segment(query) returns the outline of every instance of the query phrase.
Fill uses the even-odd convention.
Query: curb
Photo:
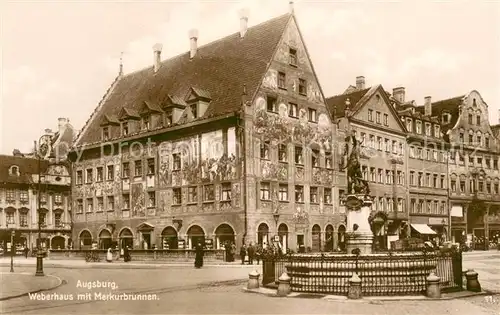
[[[3,301],[18,298],[25,296],[29,296],[27,295],[32,294],[48,291],[50,291],[56,289],[65,283],[65,281],[58,277],[53,275],[44,275],[47,277],[52,277],[57,279],[58,280],[58,284],[54,286],[48,288],[31,291],[24,293],[16,295],[9,296],[0,298],[0,301]]]
[[[97,264],[93,263],[88,263],[80,265],[72,265],[56,264],[44,261],[44,267],[51,268],[61,268],[84,269],[164,269],[173,268],[194,267],[194,265],[190,263],[182,264],[177,263],[167,264],[150,264],[146,263],[125,265],[124,263],[109,263],[105,264],[101,263]],[[202,267],[207,268],[240,268],[243,266],[241,265],[209,264],[206,264]],[[14,263],[14,267],[35,267],[35,264],[18,264]],[[10,267],[10,264],[0,263],[0,267]],[[251,265],[242,265],[246,267]]]
[[[455,300],[479,296],[492,295],[492,293],[487,291],[478,292],[460,291],[464,293],[457,296],[444,296],[440,298],[429,298],[423,295],[421,296],[404,296],[384,297],[372,296],[354,300],[352,299],[348,299],[347,296],[335,295],[328,295],[316,293],[306,293],[307,297],[301,293],[293,292],[284,298],[292,298],[313,299],[354,303],[361,303],[365,302],[372,303],[380,302],[417,301],[430,301],[451,300]],[[248,289],[243,286],[242,291],[246,293],[258,294],[275,298],[282,298],[278,296],[274,290],[263,288],[269,292],[262,292],[262,287],[257,289]]]

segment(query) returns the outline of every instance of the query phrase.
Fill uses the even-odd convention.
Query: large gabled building
[[[345,218],[335,203],[338,197],[333,146],[335,130],[324,102],[323,95],[293,13],[286,14],[252,27],[247,27],[248,16],[242,11],[240,31],[201,47],[197,47],[198,31],[191,31],[186,41],[189,52],[161,61],[161,44],[154,47],[154,65],[126,75],[120,72],[80,133],[72,157],[73,161],[74,239],[78,241],[77,248],[97,244],[102,248],[116,244],[138,248],[190,248],[198,241],[205,242],[209,248],[221,248],[226,240],[240,246],[243,242],[264,243],[278,242],[285,248],[310,247],[315,250],[336,248],[337,237],[335,233]]]

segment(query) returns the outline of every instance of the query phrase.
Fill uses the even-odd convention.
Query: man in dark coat
[[[204,248],[200,242],[199,241],[195,248],[195,268],[200,268],[204,265],[203,264]]]
[[[131,259],[130,255],[129,248],[130,247],[126,246],[124,248],[124,262],[129,262]]]
[[[253,260],[255,252],[255,249],[252,243],[250,243],[250,244],[247,251],[248,251],[248,258],[249,262],[247,262],[251,265],[253,265]]]
[[[247,250],[245,244],[243,244],[240,250],[240,252],[241,264],[243,265],[245,261],[245,257],[247,253]]]

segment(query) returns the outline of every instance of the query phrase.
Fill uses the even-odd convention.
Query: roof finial
[[[289,2],[289,12],[290,14],[294,14],[294,2],[295,1],[291,0]]]
[[[248,106],[246,98],[247,96],[246,84],[244,84],[243,87],[243,89],[241,97],[241,101],[242,105],[243,105],[247,104]]]
[[[119,72],[119,76],[122,76],[123,74],[123,52],[121,52],[120,55],[120,59]]]

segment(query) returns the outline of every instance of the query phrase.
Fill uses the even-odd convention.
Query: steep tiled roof
[[[371,88],[367,88],[362,90],[358,90],[351,92],[339,95],[334,96],[326,99],[326,102],[328,109],[335,119],[345,116],[345,103],[348,97],[352,108],[356,105],[359,101]]]
[[[451,121],[447,124],[442,124],[442,129],[445,133],[449,129],[453,127],[457,121],[459,114],[459,105],[462,104],[462,100],[466,96],[464,95],[448,99],[435,102],[432,103],[432,116],[437,116],[441,122],[441,115],[444,111],[451,113]],[[419,106],[415,108],[419,113],[425,113],[424,106]]]
[[[39,163],[38,159],[22,157],[18,156],[0,155],[0,184],[10,183],[13,184],[27,184],[32,183],[31,174],[38,174],[39,170]],[[15,175],[10,175],[9,172],[10,167],[14,165],[19,166],[19,176]],[[48,167],[49,162],[43,159],[40,163],[42,173],[46,171]]]
[[[101,136],[99,125],[104,114],[118,116],[122,108],[138,109],[145,100],[162,106],[167,102],[168,96],[185,98],[192,87],[196,87],[196,91],[204,97],[209,96],[211,100],[209,107],[202,118],[222,115],[236,111],[241,108],[241,95],[245,83],[249,95],[253,96],[262,79],[291,15],[286,14],[255,26],[248,28],[244,38],[240,38],[240,32],[235,33],[224,38],[199,47],[195,57],[191,60],[189,51],[185,53],[161,62],[159,70],[155,73],[152,66],[136,72],[131,73],[120,78],[100,107],[94,114],[76,145],[98,142]]]

